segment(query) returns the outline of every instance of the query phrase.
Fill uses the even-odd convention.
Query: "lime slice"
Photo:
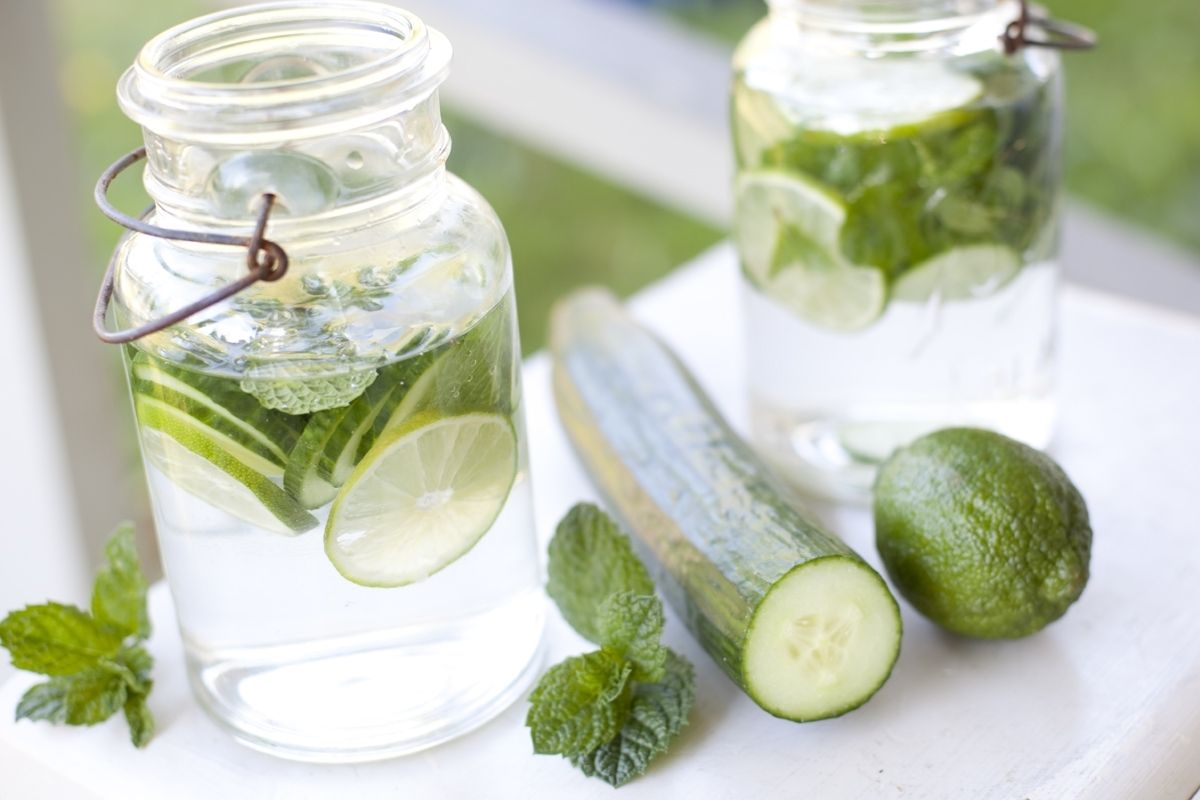
[[[880,269],[850,264],[841,254],[838,244],[847,209],[830,193],[819,185],[779,171],[746,172],[738,179],[736,235],[743,265],[750,278],[765,294],[814,324],[840,331],[856,330],[870,324],[883,312],[887,298],[886,278]]]
[[[425,412],[384,434],[354,471],[334,501],[325,531],[325,551],[336,569],[350,581],[364,586],[395,587],[420,581],[442,569],[469,551],[490,528],[507,501],[517,470],[517,441],[514,427],[508,418],[494,414],[471,414],[440,418]]]
[[[910,302],[924,302],[935,296],[944,301],[954,301],[988,296],[1007,284],[1021,268],[1020,256],[1010,248],[998,245],[985,244],[955,248],[928,259],[902,274],[895,282],[892,293],[894,299]]]
[[[914,126],[937,125],[943,118],[948,122],[954,121],[957,112],[982,98],[985,87],[979,79],[967,73],[950,69],[940,61],[917,58],[905,59],[888,58],[871,61],[836,59],[824,60],[801,71],[787,88],[786,97],[798,107],[810,110],[806,127],[846,136],[868,133],[899,133]],[[786,102],[784,104],[780,113],[786,114]]]
[[[215,507],[257,527],[274,532],[289,534],[302,532],[316,526],[319,522],[275,483],[237,457],[237,450],[230,442],[183,411],[154,398],[136,397],[135,408],[142,430],[143,453],[146,459],[177,486]]]
[[[242,390],[256,398],[262,406],[289,414],[298,415],[347,406],[363,393],[375,380],[378,373],[374,369],[329,377],[284,379],[272,380],[255,378],[243,380],[240,385]]]

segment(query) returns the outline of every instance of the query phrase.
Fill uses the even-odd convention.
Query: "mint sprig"
[[[152,688],[151,670],[154,660],[141,644],[151,631],[146,603],[147,584],[137,559],[132,525],[119,526],[105,548],[106,563],[95,577],[90,613],[74,606],[51,602],[14,611],[0,622],[0,645],[8,650],[14,667],[48,676],[50,680],[32,686],[19,701],[15,719],[41,720],[59,724],[91,726],[105,721],[121,710],[125,714],[134,746],[144,747],[153,735],[154,720],[145,702]]]
[[[547,590],[570,625],[584,637],[600,645],[600,649],[568,659],[546,671],[533,693],[527,720],[536,754],[562,754],[589,777],[598,777],[617,788],[644,773],[654,759],[664,753],[686,723],[694,699],[694,672],[688,661],[660,644],[665,615],[650,576],[613,520],[593,504],[578,504],[562,519],[550,544]]]

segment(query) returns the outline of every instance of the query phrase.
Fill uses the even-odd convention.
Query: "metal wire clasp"
[[[1051,18],[1045,10],[1038,6],[1030,7],[1028,0],[1020,0],[1020,8],[1018,18],[1009,23],[1000,38],[1005,53],[1010,55],[1025,47],[1038,47],[1068,50],[1087,50],[1096,46],[1098,38],[1093,31],[1083,26]],[[1028,34],[1032,28],[1042,31],[1042,36],[1032,37]]]
[[[115,208],[108,199],[107,191],[119,173],[147,156],[144,146],[129,153],[108,167],[101,176],[95,188],[94,198],[101,211],[110,219],[129,230],[164,239],[247,248],[247,274],[188,305],[137,327],[111,332],[106,325],[107,312],[113,292],[118,247],[109,261],[94,310],[93,327],[98,337],[104,342],[118,344],[131,342],[171,326],[234,295],[258,281],[274,281],[282,278],[288,268],[288,256],[281,246],[265,238],[264,233],[275,199],[275,194],[264,194],[253,233],[249,236],[241,236],[170,229],[147,223],[146,218],[154,208],[153,204],[138,217],[132,217]]]

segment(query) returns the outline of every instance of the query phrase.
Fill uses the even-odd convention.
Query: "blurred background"
[[[627,294],[662,276],[724,238],[730,209],[726,98],[731,47],[767,11],[761,0],[413,0],[401,3],[447,34],[457,48],[453,74],[442,95],[454,144],[450,167],[488,197],[506,224],[513,248],[524,348],[531,353],[543,344],[547,311],[553,299],[574,285],[599,281]],[[134,517],[145,534],[150,525],[116,351],[100,345],[90,333],[89,314],[99,279],[119,231],[92,208],[91,187],[104,166],[140,144],[140,133],[117,109],[113,87],[144,41],[174,23],[232,3],[221,0],[0,0],[0,264],[9,290],[0,295],[0,331],[8,332],[6,409],[5,530],[0,536],[0,610],[50,597],[77,598],[106,534],[119,519]],[[1051,0],[1051,12],[1097,29],[1103,45],[1092,53],[1067,56],[1069,209],[1065,260],[1069,279],[1178,312],[1200,314],[1200,24],[1197,0]],[[147,202],[137,180],[125,180],[114,195],[120,206],[133,211]]]

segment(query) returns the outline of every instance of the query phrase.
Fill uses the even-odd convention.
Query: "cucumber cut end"
[[[768,712],[793,721],[809,721],[839,716],[865,703],[887,679],[899,654],[901,624],[898,606],[881,577],[865,563],[846,556],[830,556],[803,563],[777,582],[758,606],[747,633],[743,657],[743,674],[747,693]]]

